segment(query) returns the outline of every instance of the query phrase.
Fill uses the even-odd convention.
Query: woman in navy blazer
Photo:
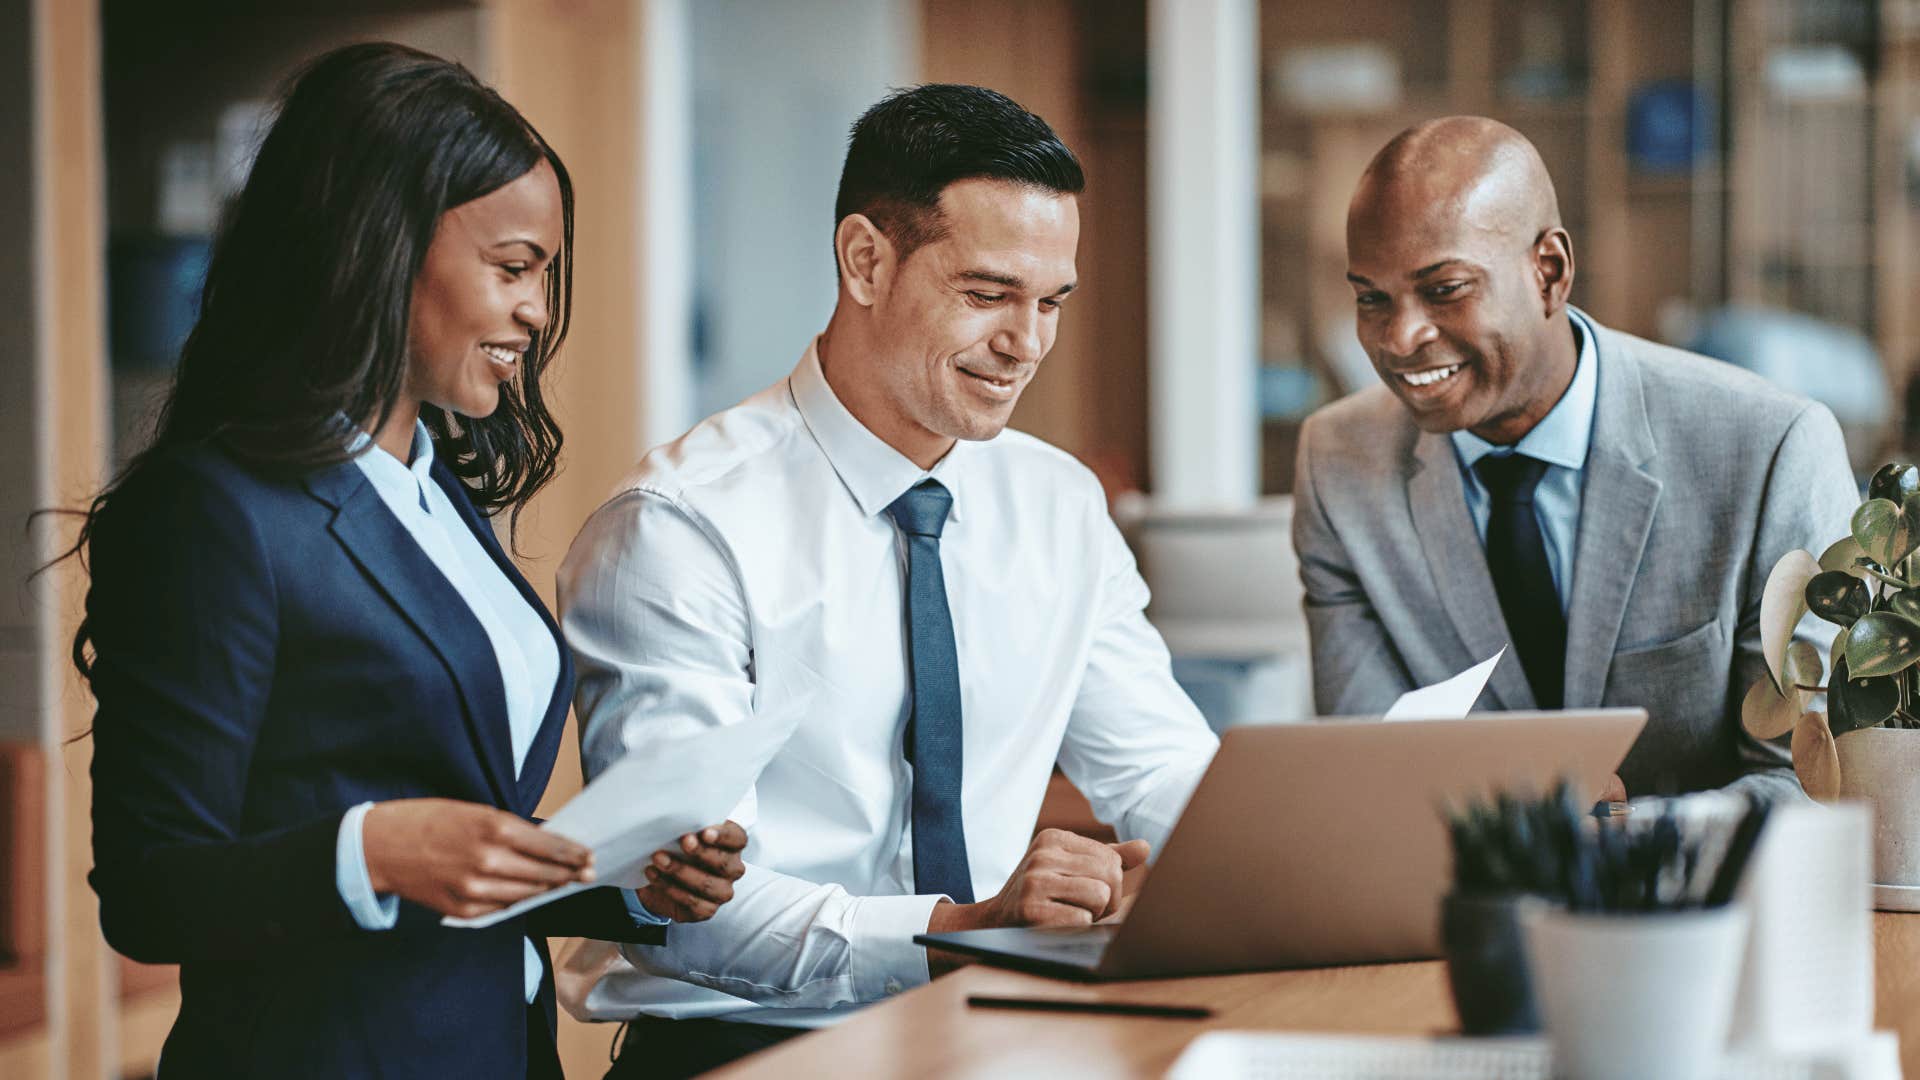
[[[572,239],[572,191],[562,162],[518,112],[457,65],[393,45],[357,45],[321,57],[295,81],[215,244],[199,321],[186,345],[154,441],[91,506],[80,538],[93,578],[74,658],[96,693],[92,879],[109,943],[136,960],[181,964],[182,1009],[162,1053],[160,1077],[558,1077],[547,932],[657,942],[661,918],[703,919],[730,896],[746,837],[730,822],[684,839],[640,894],[641,914],[604,887],[483,930],[444,929],[440,916],[479,914],[592,873],[588,851],[528,824],[557,754],[572,689],[571,662],[552,619],[496,541],[489,516],[519,509],[553,475],[561,435],[541,399],[541,377],[566,331]]]

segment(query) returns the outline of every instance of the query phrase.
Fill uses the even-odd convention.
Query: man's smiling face
[[[1461,121],[1438,133],[1436,148],[1408,150],[1400,139],[1389,145],[1361,181],[1347,219],[1348,277],[1355,298],[1358,337],[1380,376],[1424,431],[1442,433],[1466,429],[1496,444],[1513,444],[1551,410],[1571,380],[1573,359],[1561,314],[1573,274],[1571,242],[1560,222],[1543,164],[1518,135],[1488,121]],[[1476,145],[1476,137],[1494,141],[1495,150]]]
[[[1076,285],[1075,256],[1079,227],[1077,198],[1037,187],[995,180],[969,179],[950,184],[939,198],[944,235],[910,252],[874,308],[886,359],[875,374],[886,384],[888,402],[911,442],[991,439],[1005,427],[1021,394],[1055,341],[1061,304]]]
[[[1425,213],[1426,221],[1407,221],[1404,215],[1372,211],[1349,218],[1349,281],[1354,290],[1359,339],[1382,379],[1411,412],[1420,429],[1435,432],[1498,430],[1515,415],[1525,415],[1541,390],[1529,367],[1526,346],[1532,339],[1528,324],[1538,320],[1537,305],[1531,301],[1530,244],[1508,243],[1505,234],[1473,229],[1457,218],[1450,224],[1444,211]],[[1545,388],[1557,398],[1558,387]]]

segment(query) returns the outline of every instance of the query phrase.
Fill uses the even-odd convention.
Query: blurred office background
[[[973,81],[1001,89],[1048,119],[1088,165],[1078,296],[1014,423],[1077,454],[1100,474],[1140,557],[1181,676],[1217,725],[1308,715],[1304,634],[1287,530],[1293,442],[1307,412],[1374,379],[1355,342],[1342,224],[1351,183],[1385,138],[1421,118],[1468,111],[1505,119],[1537,141],[1555,177],[1579,264],[1575,301],[1612,327],[1719,355],[1828,402],[1843,422],[1857,469],[1919,450],[1920,1],[1881,0],[348,0],[239,4],[199,0],[0,0],[0,293],[18,331],[0,404],[0,516],[10,531],[0,614],[0,1077],[148,1076],[178,1000],[174,970],[120,961],[101,942],[88,886],[87,743],[88,700],[64,659],[85,582],[71,563],[28,581],[28,570],[64,547],[70,522],[22,523],[34,507],[77,504],[140,445],[186,327],[222,200],[239,184],[278,83],[305,58],[359,37],[393,38],[462,60],[522,108],[569,162],[580,195],[575,328],[557,372],[567,467],[522,525],[529,574],[545,592],[572,533],[639,453],[787,372],[832,307],[831,207],[847,126],[888,88],[923,81]],[[570,1074],[598,1076],[611,1030],[566,1023]],[[550,802],[578,786],[564,756]]]

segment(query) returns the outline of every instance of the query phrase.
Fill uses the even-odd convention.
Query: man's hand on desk
[[[1627,793],[1623,782],[1619,775],[1613,774],[1599,796],[1597,801],[1603,803],[1613,802],[1620,803],[1627,801]]]
[[[1150,864],[1143,860],[1137,864],[1128,867],[1123,876],[1122,895],[1120,900],[1107,915],[1095,921],[1101,923],[1118,923],[1125,920],[1145,881],[1152,868]]]
[[[640,900],[654,915],[683,923],[698,922],[711,918],[718,908],[733,898],[733,883],[743,876],[744,864],[741,853],[748,842],[743,828],[731,820],[679,838],[679,850],[668,849],[655,853],[645,871],[649,884],[636,892]]]
[[[932,911],[927,932],[938,933],[999,927],[1055,926],[1084,926],[1117,913],[1128,893],[1126,882],[1139,876],[1128,872],[1145,865],[1151,849],[1144,839],[1111,845],[1058,829],[1039,832],[999,895],[969,905],[942,901]],[[934,975],[958,966],[955,958],[936,952],[929,956]]]

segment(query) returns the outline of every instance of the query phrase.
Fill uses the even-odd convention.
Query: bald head
[[[1364,172],[1351,201],[1347,221],[1348,275],[1355,292],[1359,337],[1380,373],[1426,431],[1471,430],[1494,443],[1513,444],[1553,407],[1571,380],[1576,354],[1565,310],[1574,272],[1571,239],[1563,228],[1552,182],[1539,153],[1525,137],[1503,124],[1481,117],[1450,117],[1411,127],[1383,146]]]
[[[1401,132],[1375,155],[1362,177],[1349,209],[1349,231],[1357,218],[1386,219],[1401,229],[1451,223],[1501,233],[1529,242],[1544,231],[1562,226],[1552,180],[1537,150],[1521,133],[1485,117],[1455,116],[1426,122]]]

